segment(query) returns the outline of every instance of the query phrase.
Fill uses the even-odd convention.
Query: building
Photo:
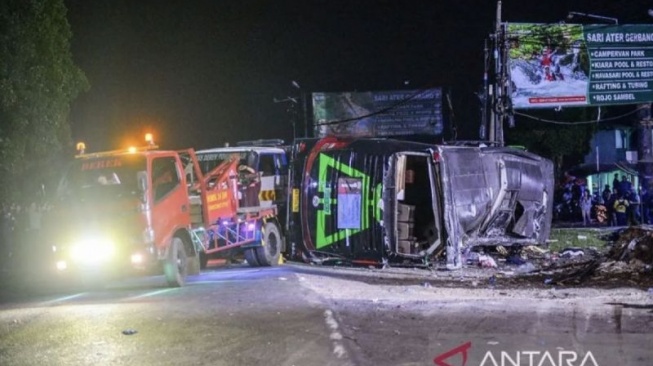
[[[591,192],[601,192],[607,184],[612,189],[612,184],[615,174],[627,176],[634,187],[640,187],[640,178],[638,174],[637,165],[638,160],[637,143],[635,140],[635,128],[623,126],[616,126],[612,129],[596,131],[590,143],[591,151],[584,157],[584,163],[573,168],[570,173],[576,176],[582,176],[586,177],[587,185]]]

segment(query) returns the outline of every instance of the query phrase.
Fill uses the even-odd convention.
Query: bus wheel
[[[254,267],[260,266],[259,262],[258,261],[255,248],[249,248],[244,251],[244,255],[247,262],[249,266]]]

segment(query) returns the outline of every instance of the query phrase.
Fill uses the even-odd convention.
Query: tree
[[[5,0],[0,3],[0,202],[15,201],[28,198],[35,193],[34,189],[54,174],[55,158],[72,145],[70,126],[68,120],[70,104],[79,93],[88,89],[88,82],[84,74],[73,62],[70,47],[71,30],[66,17],[67,10],[62,0]]]
[[[506,140],[508,144],[522,145],[531,151],[553,160],[555,164],[556,179],[561,177],[565,170],[583,162],[584,157],[590,150],[590,141],[596,129],[596,124],[557,124],[523,118],[518,118],[516,128],[506,130]],[[543,120],[574,121],[588,121],[594,118],[591,109],[583,108],[569,108],[561,112],[541,111],[537,113],[538,117]]]

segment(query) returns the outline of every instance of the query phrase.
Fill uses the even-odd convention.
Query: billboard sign
[[[644,103],[653,101],[653,25],[599,25],[506,23],[507,39],[509,44],[508,59],[513,107],[518,109],[566,106],[591,106]]]
[[[404,135],[441,135],[443,131],[442,108],[442,92],[438,87],[432,89],[414,90],[328,93],[321,92],[312,94],[313,115],[316,137],[323,137],[328,135],[354,137],[382,137]]]

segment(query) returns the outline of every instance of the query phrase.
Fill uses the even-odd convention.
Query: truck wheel
[[[196,255],[191,257],[187,257],[188,275],[190,275],[195,276],[200,274],[201,268],[200,257],[199,253],[196,253]]]
[[[260,265],[257,258],[256,252],[254,248],[249,248],[244,251],[244,255],[247,262],[249,266],[254,267],[260,266]]]
[[[278,264],[281,253],[282,238],[277,225],[272,222],[267,222],[264,227],[263,238],[264,242],[262,246],[256,248],[256,253],[259,264],[263,266],[275,266]]]
[[[201,269],[205,269],[207,266],[209,258],[208,254],[206,254],[203,250],[198,252],[199,257],[200,267]]]
[[[180,238],[174,237],[170,246],[167,257],[164,264],[164,271],[167,284],[171,287],[180,287],[184,285],[187,272],[187,266],[186,255],[182,241]]]

